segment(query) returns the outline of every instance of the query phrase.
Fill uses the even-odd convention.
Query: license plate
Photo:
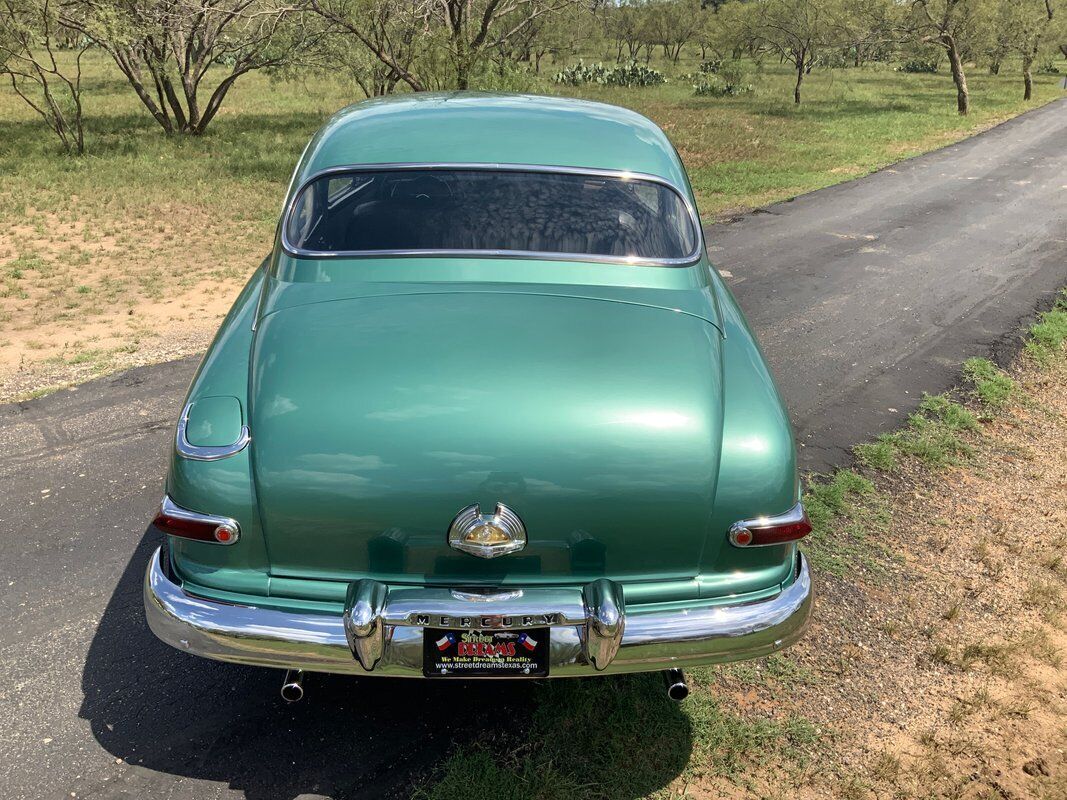
[[[524,630],[520,632],[506,631],[479,631],[424,628],[424,660],[423,669],[425,677],[543,677],[548,675],[550,630],[546,628]]]

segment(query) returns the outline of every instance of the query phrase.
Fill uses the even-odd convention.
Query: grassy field
[[[307,139],[332,111],[362,98],[356,85],[326,78],[286,83],[255,74],[239,83],[206,136],[196,139],[166,138],[136,100],[122,77],[101,54],[88,56],[84,81],[89,153],[81,158],[62,157],[45,127],[8,91],[0,91],[0,399],[22,396],[124,366],[175,357],[202,349],[240,285],[268,249],[289,172]],[[1033,102],[1021,102],[1021,82],[1006,69],[1001,76],[972,75],[974,115],[962,120],[955,114],[952,85],[947,75],[907,75],[885,67],[815,72],[806,83],[805,104],[793,107],[789,72],[774,65],[752,73],[753,93],[735,98],[698,98],[682,75],[696,68],[692,62],[666,68],[672,80],[660,87],[633,89],[595,86],[564,90],[547,79],[558,67],[548,63],[530,90],[573,94],[628,106],[649,115],[669,133],[687,164],[706,220],[839,182],[957,139],[1059,96],[1056,76],[1039,76]]]

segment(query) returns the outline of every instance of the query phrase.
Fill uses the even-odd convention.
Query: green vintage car
[[[289,669],[283,696],[300,697],[303,671],[437,678],[555,677],[658,670],[762,656],[795,642],[810,616],[813,586],[796,541],[811,530],[800,501],[791,426],[764,359],[731,294],[707,259],[693,194],[678,155],[659,128],[637,113],[607,105],[559,98],[422,93],[361,103],[339,112],[311,139],[291,179],[272,254],[239,296],[193,380],[177,429],[162,505],[153,523],[166,537],[148,568],[143,591],[148,621],[156,636],[181,650],[215,659]],[[669,673],[673,696],[685,695],[678,671]]]

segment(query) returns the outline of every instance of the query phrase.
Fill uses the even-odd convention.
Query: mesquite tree
[[[81,59],[85,49],[85,43],[76,44],[73,63],[64,69],[56,59],[57,41],[68,37],[60,28],[51,0],[0,0],[0,77],[6,78],[15,93],[47,123],[68,153],[81,154],[84,150],[84,136],[81,94]]]
[[[836,13],[839,10],[831,0],[757,0],[753,3],[751,29],[748,38],[759,46],[769,49],[793,66],[796,76],[794,91],[794,103],[801,104],[803,80],[815,65],[823,50],[839,44],[842,36],[842,29]]]
[[[1014,50],[1020,56],[1024,86],[1024,100],[1031,100],[1033,91],[1033,66],[1039,54],[1044,36],[1055,17],[1054,13],[1053,0],[1001,0],[1000,13],[997,19],[998,41],[1007,50]]]
[[[683,47],[700,33],[705,14],[700,6],[699,0],[656,0],[647,6],[649,36],[658,45],[662,47],[664,56],[677,64]],[[709,17],[713,12],[706,12]]]
[[[330,26],[343,34],[352,50],[356,53],[355,58],[370,63],[363,69],[376,76],[374,94],[384,93],[401,81],[414,91],[428,89],[415,63],[420,50],[427,47],[428,28],[423,0],[309,0],[311,9]],[[329,50],[335,50],[338,43],[333,41]]]
[[[644,10],[644,4],[635,0],[622,0],[616,5],[611,5],[606,8],[603,17],[605,34],[615,41],[616,49],[616,61],[620,63],[626,60],[635,62],[639,54],[647,25]]]
[[[312,9],[333,26],[346,31],[414,91],[432,88],[468,89],[479,68],[494,58],[529,27],[544,16],[576,5],[580,0],[410,0],[394,6],[387,26],[383,27],[376,18],[363,13],[368,0],[309,0]],[[409,40],[412,31],[418,37],[414,44],[417,55],[411,59],[404,57],[411,49],[397,46]]]
[[[240,77],[252,71],[287,65],[310,40],[322,35],[322,29],[310,30],[302,26],[300,9],[279,0],[58,0],[63,3],[61,19],[65,25],[81,32],[110,55],[144,106],[166,133],[202,134],[219,111],[230,89]],[[204,78],[213,66],[225,70],[220,81],[205,89]]]
[[[914,41],[936,45],[944,49],[948,57],[952,76],[957,92],[957,110],[960,115],[968,115],[970,107],[970,100],[964,64],[964,47],[988,36],[990,29],[984,0],[913,0],[907,27]]]

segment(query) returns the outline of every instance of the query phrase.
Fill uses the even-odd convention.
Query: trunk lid
[[[254,347],[251,401],[252,453],[260,515],[275,576],[348,580],[367,575],[394,583],[521,584],[582,582],[605,575],[626,580],[690,578],[697,573],[714,501],[722,426],[720,344],[717,328],[692,313],[590,298],[522,293],[437,292],[342,299],[280,308],[259,320]],[[500,501],[515,511],[526,526],[528,543],[521,552],[484,560],[450,548],[445,537],[455,514],[474,502],[489,514]]]

